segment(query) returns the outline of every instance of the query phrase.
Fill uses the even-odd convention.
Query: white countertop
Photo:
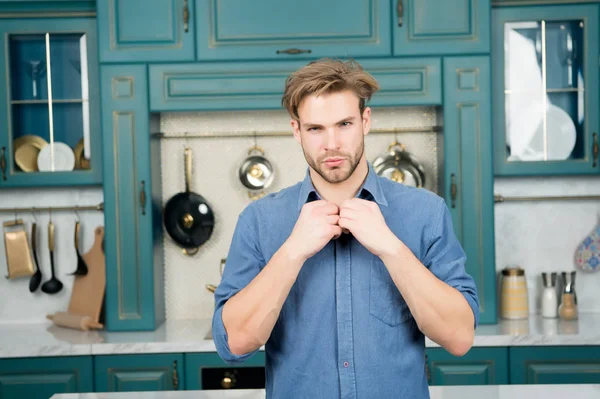
[[[584,384],[580,385],[501,385],[479,386],[440,386],[430,387],[430,393],[431,399],[463,399],[467,398],[504,399],[529,399],[533,398],[556,399],[598,399],[600,395],[600,385]],[[265,390],[238,390],[157,392],[134,392],[126,393],[122,392],[108,393],[74,394],[56,394],[50,399],[189,399],[265,399]]]
[[[56,326],[49,322],[34,324],[0,324],[0,358],[118,354],[216,352],[214,342],[206,336],[210,332],[211,320],[190,320],[168,321],[152,332],[119,332],[91,331],[85,332]],[[501,320],[495,325],[480,325],[476,331],[474,346],[523,346],[600,345],[600,313],[583,313],[578,320],[569,322],[556,319],[543,319],[539,316],[533,316],[523,321],[513,321]],[[427,339],[426,347],[434,347],[439,346]]]

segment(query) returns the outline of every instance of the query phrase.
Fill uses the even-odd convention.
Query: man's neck
[[[316,172],[310,168],[310,176],[314,186],[320,197],[330,202],[340,205],[343,201],[354,197],[366,179],[369,171],[367,161],[363,156],[353,173],[346,181],[333,184],[326,181]]]

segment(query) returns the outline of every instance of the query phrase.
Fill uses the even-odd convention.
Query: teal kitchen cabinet
[[[97,11],[100,53],[100,63],[109,63],[173,61],[193,61],[195,56],[194,32],[195,28],[193,19],[194,7],[194,0],[96,0]]]
[[[393,54],[397,56],[459,54],[488,54],[490,50],[490,0],[391,0],[393,32]]]
[[[575,384],[600,383],[600,346],[564,346],[560,347],[509,347],[510,369],[510,378],[511,384]]]
[[[600,171],[600,163],[598,159],[599,109],[599,85],[598,76],[599,54],[599,34],[598,25],[600,4],[586,4],[582,5],[558,5],[539,7],[502,7],[492,11],[493,36],[492,55],[494,60],[493,77],[493,114],[495,175],[502,176],[596,174]]]
[[[476,282],[480,304],[480,324],[491,324],[496,322],[496,283],[495,272],[493,174],[490,89],[490,58],[485,56],[443,58],[443,65],[444,94],[443,98],[444,134],[440,136],[442,141],[444,162],[442,194],[450,211],[455,232],[467,255],[466,269]]]
[[[98,68],[96,23],[94,18],[57,17],[53,18],[40,18],[0,19],[0,53],[4,55],[0,65],[0,167],[0,187],[25,187],[98,185],[102,183],[99,76]]]
[[[77,393],[94,392],[93,379],[93,365],[91,356],[68,356],[64,357],[18,358],[0,359],[0,399],[47,399],[56,393]]]
[[[139,355],[110,355],[94,356],[95,386],[97,392],[155,391],[163,391],[184,390],[185,382],[183,354],[141,354]]]
[[[224,362],[216,352],[196,353],[185,353],[185,368],[186,390],[237,389],[264,389],[265,385],[265,355],[264,351],[259,351],[253,356],[240,364],[234,365],[230,365]]]
[[[247,110],[280,109],[285,80],[290,73],[306,64],[307,61],[263,62],[186,64],[159,64],[149,66],[150,82],[150,107],[152,112],[180,111],[227,110],[242,109]],[[379,81],[381,89],[369,104],[375,106],[434,105],[440,105],[442,100],[441,87],[441,60],[437,58],[416,58],[414,59],[371,59],[361,61],[362,66],[371,73]]]
[[[391,56],[390,0],[314,0],[292,1],[266,0],[240,1],[196,0],[196,39],[198,60],[245,60],[298,58]]]
[[[429,385],[486,385],[509,384],[509,367],[508,348],[504,347],[474,347],[462,357],[457,357],[452,355],[442,348],[427,348],[426,350]]]
[[[104,183],[105,240],[106,270],[106,328],[111,331],[140,330],[154,330],[164,319],[164,276],[161,214],[162,204],[162,193],[160,175],[160,140],[151,140],[151,129],[158,130],[156,117],[150,118],[148,109],[147,70],[145,65],[102,65],[101,71],[102,119],[103,129]]]

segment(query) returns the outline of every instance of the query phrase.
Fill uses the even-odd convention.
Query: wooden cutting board
[[[104,298],[106,282],[105,255],[102,248],[104,236],[104,226],[98,226],[94,231],[95,239],[93,244],[89,251],[81,256],[88,266],[88,273],[83,276],[76,276],[74,282],[70,301],[68,309],[68,314],[89,316],[96,324],[99,320]]]

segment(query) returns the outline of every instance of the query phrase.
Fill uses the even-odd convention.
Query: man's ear
[[[292,119],[291,122],[290,122],[293,129],[293,133],[294,137],[298,143],[301,143],[300,130],[300,123],[298,120]]]

